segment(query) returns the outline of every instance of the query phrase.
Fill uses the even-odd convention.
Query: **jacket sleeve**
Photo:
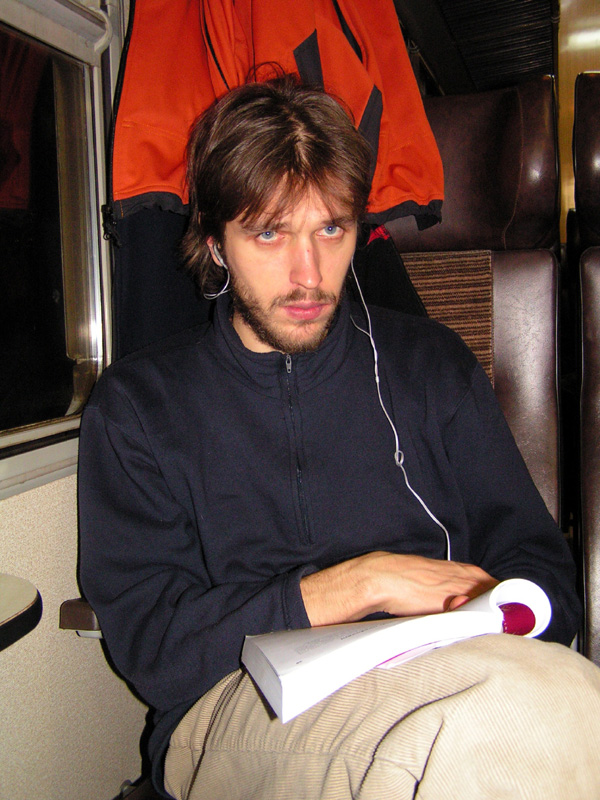
[[[463,496],[468,520],[470,559],[499,580],[518,577],[530,579],[542,587],[550,598],[553,616],[549,627],[540,638],[570,644],[578,628],[581,610],[575,587],[575,565],[563,533],[555,523],[531,478],[501,410],[489,381],[481,368],[476,365],[470,389],[464,396],[447,423],[444,437],[448,455]]]
[[[84,594],[96,612],[112,659],[123,677],[133,684],[144,700],[160,712],[196,700],[226,674],[238,667],[244,635],[309,625],[299,589],[300,577],[313,568],[305,566],[262,582],[212,585],[206,568],[195,521],[173,497],[135,411],[126,398],[99,385],[101,401],[92,399],[84,414],[81,431],[79,470],[80,543],[80,580]]]

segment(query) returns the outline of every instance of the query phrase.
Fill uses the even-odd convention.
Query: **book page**
[[[521,615],[519,625],[525,618],[528,637],[544,631],[551,617],[550,603],[543,590],[527,580],[512,578],[457,609],[437,614],[332,625],[246,637],[242,654],[242,661],[279,717],[285,722],[357,677],[377,666],[388,668],[412,659],[435,648],[478,635],[503,632],[505,620],[500,606],[507,604],[519,606],[527,612],[526,616]]]

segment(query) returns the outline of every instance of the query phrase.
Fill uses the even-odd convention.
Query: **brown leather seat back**
[[[494,388],[513,434],[536,485],[554,519],[560,524],[562,508],[560,428],[558,322],[559,266],[553,253],[546,250],[493,252]]]
[[[582,651],[600,666],[600,221],[600,73],[582,73],[577,78],[575,88],[575,116],[573,138],[576,218],[580,252],[581,340],[582,371],[580,407],[580,552],[583,589],[585,597],[585,619],[582,640]]]
[[[420,232],[410,218],[391,221],[387,226],[429,314],[456,329],[475,352],[490,377],[506,417],[536,485],[555,519],[561,519],[561,477],[558,370],[558,265],[554,253],[559,241],[559,193],[557,136],[553,81],[545,76],[517,87],[469,95],[425,98],[425,108],[442,155],[446,185],[442,224]]]
[[[581,391],[580,472],[581,485],[580,538],[580,552],[585,603],[585,616],[582,646],[582,652],[600,666],[600,247],[587,248],[581,258],[582,379]]]
[[[577,76],[575,87],[574,124],[573,131],[573,155],[575,186],[575,202],[580,246],[584,251],[587,247],[600,245],[600,72],[585,72]]]
[[[468,95],[424,98],[425,109],[442,157],[445,180],[445,195],[441,224],[419,232],[413,218],[394,220],[387,227],[401,251],[514,250],[557,247],[559,240],[559,198],[557,134],[553,79],[546,75],[519,86]]]

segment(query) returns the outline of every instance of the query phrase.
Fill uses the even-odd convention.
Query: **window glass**
[[[98,364],[97,326],[98,306],[93,266],[97,259],[91,213],[90,160],[91,85],[89,67],[9,28],[0,26],[0,338],[0,433],[30,427],[33,431],[44,422],[78,416],[95,380]]]

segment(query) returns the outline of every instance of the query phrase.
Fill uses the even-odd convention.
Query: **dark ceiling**
[[[408,41],[413,64],[417,58],[421,61],[421,78],[426,90],[448,94],[464,93],[511,85],[539,74],[556,74],[557,35],[559,16],[559,0],[394,0],[400,21]]]

